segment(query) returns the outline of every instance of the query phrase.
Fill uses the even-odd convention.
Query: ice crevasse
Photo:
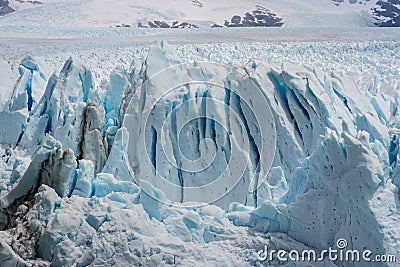
[[[400,168],[399,144],[400,126],[399,94],[389,95],[359,90],[350,77],[332,72],[323,72],[311,66],[284,64],[279,67],[256,61],[235,68],[200,62],[184,63],[167,43],[151,46],[144,61],[136,60],[130,70],[114,69],[108,83],[96,87],[91,71],[76,59],[68,59],[59,73],[47,77],[32,57],[25,58],[20,65],[20,75],[10,100],[2,107],[0,135],[2,156],[0,175],[0,266],[82,266],[139,264],[144,265],[194,265],[205,263],[215,266],[260,265],[256,253],[266,244],[275,249],[313,248],[319,251],[334,246],[337,240],[344,237],[351,249],[369,249],[375,253],[399,255],[400,215],[397,205],[399,200]],[[320,266],[353,265],[325,260]]]

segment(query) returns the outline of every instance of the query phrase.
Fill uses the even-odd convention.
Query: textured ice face
[[[246,74],[243,69],[238,69],[207,63],[181,64],[169,47],[164,47],[163,43],[160,47],[152,46],[144,66],[143,81],[131,100],[123,123],[129,132],[128,160],[138,184],[145,179],[163,191],[169,201],[183,203],[191,202],[212,203],[227,208],[232,201],[255,204],[257,200],[257,189],[265,178],[272,163],[276,144],[276,136],[273,117],[264,93]]]
[[[77,60],[69,58],[59,74],[48,79],[45,92],[40,100],[34,101],[28,113],[29,100],[17,101],[26,126],[23,131],[15,130],[21,137],[17,145],[2,142],[2,181],[9,179],[0,188],[1,262],[13,266],[26,264],[59,265],[125,265],[135,262],[145,265],[173,264],[184,265],[243,266],[260,264],[255,253],[266,245],[275,249],[326,249],[344,237],[351,249],[370,249],[375,253],[400,255],[398,240],[400,215],[397,207],[400,166],[399,145],[399,95],[396,91],[390,96],[377,90],[361,91],[347,75],[294,64],[271,67],[268,62],[252,61],[244,66],[235,68],[203,63],[183,63],[177,52],[165,42],[151,47],[148,56],[128,72],[118,68],[110,74],[110,81],[97,88],[90,70]],[[211,191],[200,186],[214,182],[227,169],[232,180],[211,186]],[[28,58],[23,65],[27,70],[40,71],[33,58]],[[14,117],[15,111],[4,110],[5,122]],[[210,205],[210,197],[222,194],[223,198]],[[15,90],[22,95],[28,93],[17,86]],[[224,187],[232,182],[233,189],[226,192]],[[334,264],[326,260],[320,266]],[[31,77],[23,70],[21,77]]]

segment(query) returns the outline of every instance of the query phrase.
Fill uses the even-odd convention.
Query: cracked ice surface
[[[118,54],[111,49],[101,48],[93,52],[77,51],[61,52],[52,56],[25,57],[16,65],[18,53],[0,65],[7,74],[0,118],[6,127],[1,127],[0,242],[0,260],[9,266],[38,265],[71,266],[124,265],[183,265],[242,266],[261,265],[255,253],[267,244],[272,249],[325,249],[344,237],[352,249],[370,248],[374,253],[399,255],[399,202],[400,169],[399,142],[400,134],[398,42],[249,43],[222,44],[160,44],[150,47],[123,47]],[[172,180],[190,182],[190,177],[167,168],[159,154],[162,140],[149,135],[148,143],[154,150],[147,155],[142,153],[140,130],[144,123],[140,110],[142,105],[164,90],[160,83],[151,83],[152,74],[181,62],[188,63],[176,72],[164,77],[167,83],[201,73],[204,79],[214,76],[221,81],[245,86],[236,76],[216,70],[204,69],[194,62],[203,60],[235,65],[262,91],[271,110],[276,130],[276,147],[271,168],[254,196],[248,197],[248,183],[233,194],[227,194],[224,203],[206,204],[193,207],[178,207],[173,202],[183,200],[179,195],[173,200],[167,187],[151,185],[154,168]],[[202,155],[199,139],[209,137],[221,151],[227,149],[225,128],[200,120],[197,127],[205,132],[184,137],[182,153],[192,159]],[[229,99],[217,89],[209,89],[210,95],[226,100],[223,105],[232,108],[247,125],[241,132],[244,136],[252,136],[255,145],[259,144],[250,123],[253,117],[233,99]],[[168,111],[184,102],[184,95],[197,90],[201,93],[199,99],[204,98],[205,87],[198,86],[175,92],[157,107]],[[199,113],[228,114],[205,103],[189,107]],[[158,129],[157,118],[164,121],[160,111],[152,122],[153,135]],[[244,174],[245,178],[258,171],[250,163]],[[185,123],[185,117],[176,116],[176,127]],[[213,171],[223,166],[217,155]],[[230,129],[232,137],[240,132],[239,127]],[[208,177],[198,176],[196,182],[206,182]],[[326,260],[320,266],[336,266]],[[131,162],[132,150],[139,156]],[[170,140],[163,140],[168,145],[178,145]],[[75,56],[66,61],[68,53]],[[256,162],[257,152],[250,160]]]

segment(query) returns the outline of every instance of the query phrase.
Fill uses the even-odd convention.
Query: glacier
[[[48,70],[31,56],[24,57],[18,66],[16,83],[6,93],[11,97],[1,98],[0,127],[0,179],[0,266],[123,266],[135,264],[145,266],[171,265],[242,266],[283,265],[300,267],[302,263],[260,262],[256,253],[266,245],[275,249],[314,249],[318,251],[335,246],[338,239],[345,238],[350,249],[370,249],[376,254],[399,255],[400,215],[398,208],[400,179],[400,96],[396,80],[367,82],[348,71],[334,71],[309,64],[271,64],[272,56],[283,57],[286,49],[265,59],[257,56],[257,51],[241,51],[242,44],[235,44],[230,57],[246,54],[247,62],[233,66],[201,62],[199,54],[210,57],[222,44],[207,51],[187,45],[198,53],[185,60],[186,52],[161,41],[143,52],[144,58],[135,58],[129,68],[116,67],[108,72],[108,78],[99,80],[99,74],[76,57],[69,58],[58,71],[48,76]],[[325,259],[312,266],[365,266]],[[379,72],[379,65],[370,64],[373,71]]]

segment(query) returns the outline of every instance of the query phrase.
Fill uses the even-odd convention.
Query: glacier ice
[[[51,156],[54,151],[60,149],[61,147],[60,143],[53,138],[54,137],[48,135],[41,146],[37,151],[33,157],[31,162],[29,166],[17,182],[13,186],[9,192],[1,199],[0,204],[3,209],[15,208],[19,206],[20,202],[24,200],[24,198],[36,193],[37,187],[41,181],[42,169],[43,165]]]
[[[41,177],[41,183],[48,185],[56,190],[57,194],[62,197],[70,196],[76,182],[76,169],[77,165],[74,153],[71,149],[64,150],[58,149],[52,153],[48,160],[44,162],[42,166]]]
[[[6,121],[13,124],[8,127],[2,127],[0,131],[1,139],[1,144],[7,144],[14,145],[18,144],[21,140],[22,135],[25,130],[27,120],[30,116],[30,112],[34,109],[42,94],[46,81],[46,75],[41,70],[38,64],[34,61],[32,57],[26,56],[22,61],[18,69],[20,76],[17,83],[14,87],[8,101],[1,104],[5,106],[0,112],[0,121]]]
[[[272,162],[273,154],[267,150],[274,150],[276,141],[274,123],[271,112],[263,101],[264,95],[250,78],[246,78],[245,72],[215,64],[208,64],[204,62],[197,62],[193,64],[182,64],[170,47],[161,42],[160,47],[152,46],[143,67],[143,83],[132,98],[124,120],[124,125],[129,132],[128,159],[138,181],[145,179],[161,188],[169,200],[176,202],[204,202],[213,203],[226,208],[233,200],[245,203],[257,201],[257,187]],[[253,113],[257,108],[259,113]]]
[[[76,58],[68,59],[58,74],[46,76],[32,57],[25,57],[19,67],[20,73],[9,102],[1,108],[0,121],[10,125],[0,129],[1,174],[0,195],[0,266],[81,266],[142,264],[146,266],[167,265],[260,266],[256,253],[266,245],[276,249],[315,249],[319,251],[334,246],[339,238],[346,238],[350,249],[372,249],[374,253],[399,255],[400,215],[398,209],[400,177],[400,97],[399,92],[364,90],[349,76],[340,72],[322,70],[314,66],[293,64],[271,65],[267,61],[252,60],[245,65],[232,68],[201,62],[186,62],[173,47],[164,42],[151,47],[146,58],[141,63],[137,58],[129,71],[117,68],[110,73],[109,80],[97,85],[92,71]],[[239,184],[233,183],[231,191],[224,189],[231,181],[213,185],[212,190],[188,190],[208,184],[221,174],[233,154],[230,177],[240,174]],[[326,260],[314,266],[354,266]],[[217,201],[209,201],[213,194],[224,196]],[[259,108],[263,102],[269,109]],[[283,262],[269,262],[275,266]]]
[[[94,163],[94,168],[95,174],[99,173],[104,165],[105,164],[108,152],[108,145],[105,133],[104,114],[104,109],[93,104],[89,103],[86,109],[84,117],[83,136],[83,140],[81,146],[81,157],[85,159],[92,160]]]

